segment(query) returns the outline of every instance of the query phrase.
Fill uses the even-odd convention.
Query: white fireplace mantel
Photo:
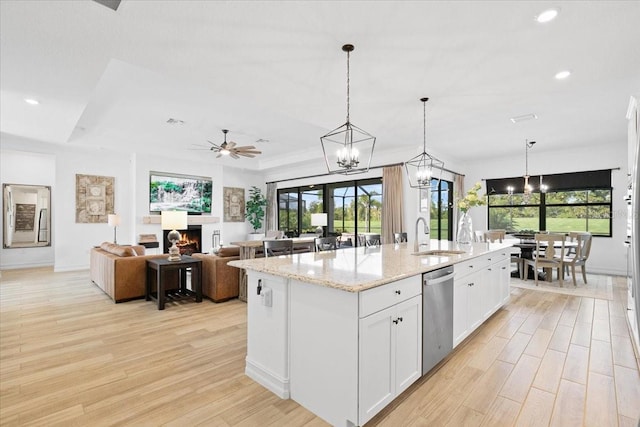
[[[215,223],[219,223],[221,218],[207,215],[188,215],[188,225],[199,225]],[[148,216],[142,216],[142,224],[161,224],[161,215],[152,215]]]

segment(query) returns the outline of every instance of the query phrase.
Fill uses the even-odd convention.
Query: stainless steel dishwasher
[[[450,266],[423,274],[423,353],[422,374],[424,375],[452,351],[453,345],[453,287],[454,267]]]

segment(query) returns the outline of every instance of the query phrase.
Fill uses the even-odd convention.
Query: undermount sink
[[[423,251],[412,253],[412,255],[419,256],[450,256],[463,254],[466,252],[459,250],[425,250],[427,251]]]

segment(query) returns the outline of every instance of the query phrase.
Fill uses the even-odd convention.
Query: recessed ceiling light
[[[560,10],[556,9],[549,9],[547,10],[546,10],[541,13],[535,18],[538,23],[547,23],[551,21],[556,18]]]
[[[572,71],[566,70],[558,72],[555,76],[555,78],[561,80],[566,78],[570,76]]]
[[[39,105],[39,101],[35,99],[31,98],[25,98],[24,101],[29,104],[32,105]]]

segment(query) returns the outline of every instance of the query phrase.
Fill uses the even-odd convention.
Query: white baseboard
[[[282,399],[290,399],[290,385],[288,379],[284,379],[268,371],[258,364],[251,361],[247,358],[246,361],[245,374],[249,377],[275,394]]]

